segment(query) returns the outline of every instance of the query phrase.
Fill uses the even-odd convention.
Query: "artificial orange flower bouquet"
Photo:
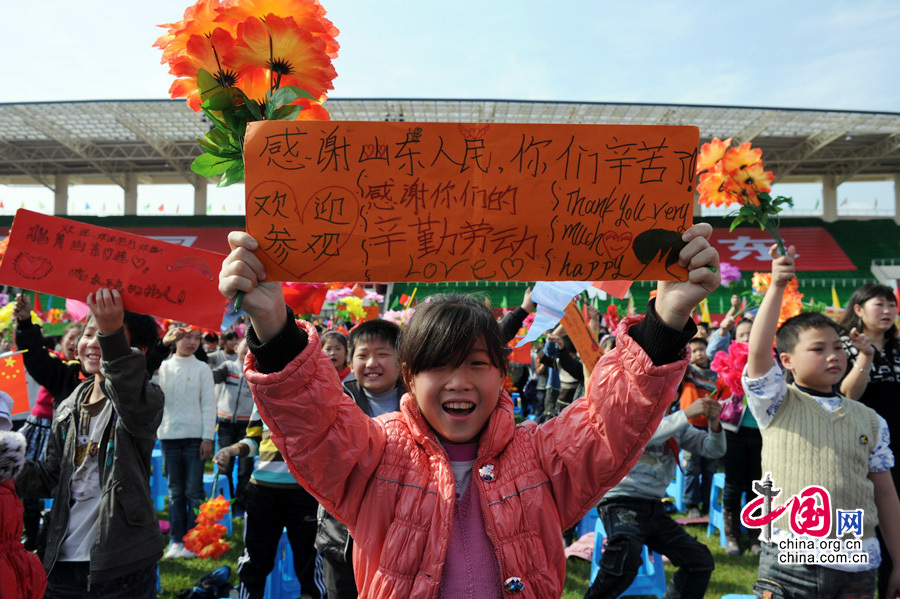
[[[207,558],[212,557],[216,560],[230,548],[229,543],[221,538],[227,531],[226,526],[217,523],[230,511],[230,502],[221,495],[207,501],[201,505],[196,520],[197,524],[183,538],[185,548],[201,558]]]
[[[777,326],[778,328],[788,319],[799,314],[804,310],[804,306],[803,302],[804,294],[799,292],[799,285],[798,280],[795,276],[787,285],[785,289],[781,305],[781,309]],[[772,272],[754,272],[751,283],[751,287],[754,294],[761,296],[765,294],[771,284]],[[811,310],[816,307],[810,306]]]
[[[737,211],[729,215],[734,217],[730,230],[744,222],[756,224],[771,234],[778,245],[781,253],[785,253],[784,244],[778,231],[779,215],[785,205],[793,206],[792,198],[780,196],[773,198],[769,194],[774,176],[772,172],[764,170],[761,149],[753,148],[749,142],[731,148],[732,138],[722,141],[715,137],[711,142],[702,145],[696,171],[701,176],[698,186],[699,204],[710,207],[741,205]]]
[[[329,120],[328,112],[321,106],[336,74],[332,61],[338,53],[337,28],[325,16],[325,10],[317,0],[199,0],[185,10],[183,21],[160,25],[168,30],[153,45],[162,49],[162,61],[176,78],[169,90],[173,98],[186,98],[193,111],[203,111],[214,127],[199,141],[204,151],[192,164],[192,171],[206,177],[221,175],[218,186],[226,186],[244,180],[243,142],[248,122],[263,120]]]

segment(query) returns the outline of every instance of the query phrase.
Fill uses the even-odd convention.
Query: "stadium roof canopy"
[[[699,125],[701,140],[732,137],[739,142],[751,141],[763,150],[767,169],[774,170],[777,180],[801,180],[831,176],[836,185],[853,178],[892,178],[900,175],[900,113],[679,105],[488,100],[370,99],[330,99],[326,104],[334,120],[543,123]],[[126,174],[146,175],[151,182],[158,178],[196,181],[189,165],[200,149],[195,139],[210,128],[202,114],[195,114],[181,100],[0,104],[0,184],[42,184],[53,189],[56,175],[68,175],[98,182],[110,181],[124,187]]]

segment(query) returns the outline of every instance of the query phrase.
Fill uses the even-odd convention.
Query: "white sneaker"
[[[189,550],[182,545],[180,553],[177,557],[184,558],[195,558],[196,556],[193,552]]]
[[[170,559],[183,557],[183,552],[186,551],[184,547],[183,543],[172,543],[165,554],[163,559]]]

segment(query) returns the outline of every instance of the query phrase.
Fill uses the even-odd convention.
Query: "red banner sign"
[[[122,294],[126,309],[155,316],[169,318],[215,330],[220,328],[226,301],[218,292],[218,273],[225,255],[164,242],[149,238],[20,209],[16,214],[7,250],[0,266],[0,283],[83,301],[87,295],[100,287],[117,288]]]
[[[797,266],[799,271],[836,271],[857,270],[857,268],[826,229],[819,227],[783,227],[779,229],[783,237],[785,246],[795,245],[797,252]],[[774,241],[768,232],[755,228],[738,228],[731,232],[726,229],[716,229],[713,234],[712,243],[719,252],[720,260],[747,272],[771,270],[771,258],[768,252]]]

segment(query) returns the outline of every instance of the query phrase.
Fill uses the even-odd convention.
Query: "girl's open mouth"
[[[449,414],[461,416],[467,415],[475,410],[475,404],[468,402],[449,402],[442,405],[443,410]]]

